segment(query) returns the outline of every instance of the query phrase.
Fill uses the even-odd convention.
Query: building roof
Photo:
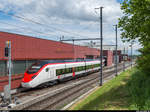
[[[12,50],[12,59],[15,60],[35,59],[73,59],[75,55],[76,58],[84,58],[86,54],[87,55],[93,55],[98,56],[100,51],[94,48],[90,48],[83,46],[79,46],[77,45],[73,46],[72,44],[64,43],[56,41],[44,39],[28,36],[16,34],[5,32],[0,32],[0,60],[1,60],[5,59],[4,54],[5,42],[9,40],[10,42],[11,40]]]

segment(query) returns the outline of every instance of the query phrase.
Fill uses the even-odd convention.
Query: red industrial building
[[[14,72],[12,78],[12,88],[16,88],[20,86],[21,79],[23,76],[23,71],[32,63],[37,60],[41,60],[60,59],[75,59],[73,58],[79,59],[83,59],[87,58],[94,59],[99,57],[100,53],[100,52],[98,49],[75,45],[64,43],[61,42],[44,39],[27,36],[10,33],[4,32],[0,32],[0,91],[2,91],[4,85],[8,84],[8,77],[6,74],[6,65],[7,67],[6,61],[6,57],[4,57],[4,54],[5,42],[9,40],[10,42],[11,40],[12,52],[12,61],[14,65],[14,71],[18,71],[16,72]],[[104,56],[107,57],[107,66],[113,65],[112,64],[113,57],[113,53],[114,52],[105,50],[104,52]]]
[[[104,50],[103,53],[104,57],[106,57],[106,60],[107,62],[106,61],[107,65],[105,66],[111,66],[113,62],[113,51],[108,50]]]
[[[117,59],[119,63],[121,62],[123,58],[122,57],[121,50],[118,50],[117,53],[117,58],[119,59]],[[113,54],[115,60],[116,51],[114,49]]]
[[[1,60],[5,60],[4,54],[5,42],[9,40],[11,41],[12,45],[12,60],[22,60],[45,59],[66,59],[81,58],[85,58],[89,56],[93,56],[94,58],[99,56],[99,50],[92,48],[85,47],[81,46],[76,46],[78,45],[73,46],[72,44],[68,44],[60,42],[43,39],[26,36],[9,33],[0,32],[0,58]]]

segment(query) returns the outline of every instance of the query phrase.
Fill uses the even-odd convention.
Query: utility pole
[[[11,100],[11,41],[9,41],[9,82],[10,94],[10,103],[12,103]]]
[[[125,71],[125,47],[124,45],[124,50],[123,61],[124,59],[123,67],[123,71]]]
[[[132,67],[132,47],[133,43],[131,41],[131,69]]]
[[[75,50],[74,39],[72,39],[73,43],[73,48],[74,60],[76,60]]]
[[[117,57],[117,43],[118,45],[117,40],[117,25],[113,25],[115,26],[116,36],[116,45],[115,54],[115,58],[116,70],[116,77],[117,75],[117,62],[118,64],[117,60],[118,62]]]
[[[131,63],[131,69],[132,67],[132,63],[133,59],[132,61],[133,55],[132,57],[133,53],[132,55],[133,48],[132,50],[133,42],[135,41],[131,41],[131,44],[129,45],[131,48],[131,57],[130,55],[131,61],[130,59]]]
[[[73,43],[73,59],[76,60],[75,49],[74,41],[76,40],[72,39],[71,40]],[[67,40],[64,40],[64,36],[63,36],[61,37],[60,38],[60,42],[65,41]]]
[[[128,58],[127,59],[129,59],[128,49],[128,45],[127,48],[127,54]],[[130,60],[126,60],[128,61]]]
[[[103,67],[102,69],[103,65],[102,67],[103,60],[102,62],[103,58],[103,39],[102,30],[103,32],[102,25],[102,11],[103,7],[98,7],[100,8],[96,8],[94,9],[99,9],[100,13],[99,11],[100,15],[100,44],[101,42],[100,49],[100,62],[101,60],[100,69],[100,84],[98,85],[102,86],[103,82],[102,83],[103,79]]]

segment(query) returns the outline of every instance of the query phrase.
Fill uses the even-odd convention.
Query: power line
[[[78,33],[71,33],[80,37],[85,37],[85,36],[77,34]],[[64,32],[63,30],[59,28],[54,27],[52,28],[60,30]],[[44,9],[46,8],[42,6],[44,5],[40,5],[42,9]],[[45,13],[47,17],[51,17],[50,16]],[[66,31],[65,32],[65,33],[69,33],[70,35],[70,32]],[[86,37],[87,39],[87,36]]]
[[[57,35],[46,33],[45,33],[35,30],[31,29],[33,30],[29,29],[25,28],[27,27],[21,27],[13,24],[7,23],[0,21],[0,23],[10,25],[16,27],[18,27],[24,30],[27,30],[31,32],[35,32],[41,34],[41,33],[44,34],[52,36],[57,36]]]
[[[73,39],[61,40],[62,41],[78,41],[91,40],[100,40],[100,38],[88,38],[84,39]]]
[[[59,28],[57,28],[53,26],[47,26],[52,28],[54,28],[52,29],[58,30],[65,33],[73,35],[80,37],[85,37],[85,36],[77,34],[78,33],[73,33],[72,31],[72,33],[68,31],[63,30]],[[42,19],[42,20],[46,21],[43,19]],[[36,18],[35,16],[34,18]],[[46,16],[47,16],[47,15],[46,14]],[[48,17],[49,17],[49,16],[48,15]],[[45,24],[44,23],[44,25],[45,25]]]
[[[34,21],[30,19],[19,16],[10,14],[4,11],[0,10],[0,12],[7,15],[12,16],[16,18],[22,19],[22,20],[30,22],[43,26],[46,26],[38,22]],[[51,29],[50,31],[52,31]],[[48,26],[48,28],[49,28],[49,27]]]
[[[62,32],[66,33],[71,34],[70,32],[62,30],[63,29],[56,28],[42,23],[35,21],[34,21],[30,19],[19,16],[7,13],[7,12],[0,10],[0,12],[10,16],[12,16],[16,18],[23,19],[23,20],[31,22],[45,27],[45,26],[50,29],[50,28],[61,31]],[[85,36],[81,36],[77,34],[73,33],[71,33],[79,37],[85,37]],[[34,18],[35,18],[35,17],[34,16]],[[86,38],[87,38],[88,37],[86,37]]]

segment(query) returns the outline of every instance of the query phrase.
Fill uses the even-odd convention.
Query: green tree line
[[[122,32],[121,34],[121,38],[126,41],[130,42],[136,39],[138,39],[138,40],[142,46],[142,48],[138,50],[141,52],[140,56],[139,56],[137,61],[138,65],[138,68],[142,71],[143,71],[148,74],[150,73],[150,0],[123,0],[123,1],[121,4],[121,10],[123,11],[124,15],[123,17],[119,18],[119,23],[118,27],[120,28]]]

